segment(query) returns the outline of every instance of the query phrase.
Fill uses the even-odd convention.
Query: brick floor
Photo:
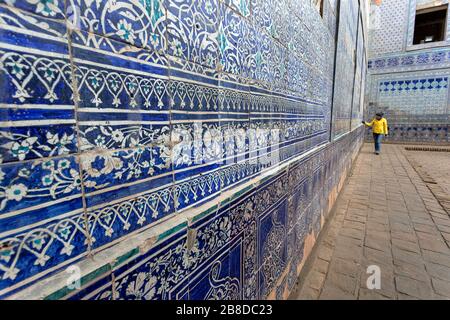
[[[447,194],[450,194],[450,152],[438,152],[416,151],[406,151],[405,153],[409,159],[414,161],[426,171],[430,177],[438,182],[445,190]]]
[[[365,144],[355,164],[353,171],[336,204],[334,213],[319,238],[317,245],[298,281],[298,286],[289,299],[450,299],[450,218],[445,206],[446,199],[450,200],[449,195],[450,185],[450,153],[438,152],[405,151],[403,146],[385,144],[381,155],[377,156],[372,153],[372,145]],[[381,271],[380,289],[367,289],[368,276],[367,268],[374,265]]]

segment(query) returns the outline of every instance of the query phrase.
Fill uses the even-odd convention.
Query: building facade
[[[448,78],[450,71],[450,17],[448,13],[448,1],[414,0],[384,0],[371,3],[369,35],[369,60],[368,67],[370,76],[367,83],[368,105],[366,117],[370,118],[378,111],[384,112],[388,120],[390,133],[386,140],[402,142],[448,143],[449,117],[449,109]],[[367,130],[367,136],[370,140],[370,134]]]
[[[280,1],[258,0],[125,0],[105,1],[75,0],[0,0],[0,297],[4,299],[248,299],[287,298],[363,142],[364,130],[361,125],[367,62],[367,11],[364,0],[298,0]]]

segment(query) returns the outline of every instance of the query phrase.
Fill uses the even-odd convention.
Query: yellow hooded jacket
[[[372,132],[378,134],[382,134],[386,135],[388,134],[388,130],[387,121],[385,118],[380,118],[382,119],[378,120],[375,118],[370,122],[365,122],[366,125],[372,127]]]

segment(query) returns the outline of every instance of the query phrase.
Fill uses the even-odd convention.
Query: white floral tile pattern
[[[362,141],[362,129],[350,130],[350,123],[360,121],[360,96],[347,87],[355,78],[359,89],[365,72],[362,57],[365,51],[361,36],[357,37],[359,7],[349,4],[344,13],[335,12],[335,5],[327,2],[323,17],[308,1],[224,0],[109,0],[101,1],[79,0],[0,0],[0,262],[0,298],[11,297],[52,278],[72,263],[83,263],[137,235],[181,220],[170,232],[156,235],[145,254],[131,247],[130,254],[114,262],[106,262],[104,268],[86,281],[81,289],[52,292],[47,298],[90,299],[252,299],[281,297],[287,287],[291,288],[302,261],[305,237],[317,235],[328,196],[346,172]],[[345,73],[345,87],[341,87],[333,107],[334,47],[338,39],[338,77]],[[199,212],[188,222],[186,216],[204,205],[212,205],[226,192],[233,195],[212,213]],[[338,13],[347,20],[348,27],[335,38],[335,24]],[[359,60],[355,77],[350,53],[357,47]],[[349,48],[341,46],[350,35],[354,40]],[[295,193],[304,198],[300,204],[292,200]],[[330,142],[332,132],[342,134],[336,141]],[[243,182],[252,182],[250,187],[240,191]],[[299,159],[306,151],[313,151],[308,157]],[[278,165],[287,167],[274,174]]]

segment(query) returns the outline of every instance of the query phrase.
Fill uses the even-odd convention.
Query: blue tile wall
[[[361,84],[362,75],[366,73],[366,66],[361,64],[361,60],[365,54],[364,38],[361,36],[364,31],[361,22],[360,12],[352,1],[342,1],[340,7],[339,15],[340,19],[338,27],[336,55],[336,67],[335,71],[332,116],[333,121],[332,126],[332,135],[333,139],[348,132],[358,124],[362,118],[362,114],[353,110],[359,109],[361,89],[360,82]]]
[[[375,71],[371,71],[369,86],[369,105],[366,111],[366,116],[369,120],[375,113],[380,111],[384,112],[388,121],[390,132],[386,140],[396,142],[425,143],[448,143],[448,129],[450,121],[448,110],[449,101],[448,90],[449,69],[439,67],[433,70],[424,70],[412,71],[390,69],[387,73]],[[370,130],[366,131],[367,140],[372,140]]]
[[[113,268],[114,280],[107,276],[92,282],[69,297],[79,299],[129,299],[148,300],[159,299],[198,300],[275,299],[286,298],[286,293],[292,290],[300,270],[298,267],[308,253],[305,249],[305,242],[316,236],[321,227],[322,211],[328,210],[324,204],[329,198],[331,189],[336,188],[340,179],[351,167],[352,160],[357,155],[363,139],[361,127],[333,143],[303,159],[292,164],[287,172],[283,171],[271,177],[258,186],[245,192],[225,205],[158,243],[146,253],[132,258]]]
[[[191,212],[206,203],[213,203],[225,192],[235,193],[241,184],[261,178],[263,173],[294,160],[307,151],[317,150],[306,158],[289,164],[289,172],[278,173],[237,196],[214,213],[198,219],[159,242],[148,251],[112,267],[79,290],[66,295],[67,299],[239,299],[284,298],[293,287],[301,263],[308,254],[305,239],[317,236],[329,202],[359,149],[363,132],[356,124],[361,117],[361,98],[365,72],[363,38],[358,34],[360,7],[351,1],[336,12],[335,1],[325,1],[323,18],[310,1],[224,0],[143,0],[121,1],[53,0],[49,1],[7,0],[0,4],[0,299],[15,295],[57,274],[73,263],[95,260],[96,254],[138,234]],[[345,76],[333,95],[335,42],[338,50],[336,78]],[[355,48],[359,60],[355,65],[351,57]],[[342,22],[336,35],[336,21],[339,14]],[[350,48],[344,43],[349,36],[353,41]]]
[[[414,24],[417,6],[425,7],[434,4],[430,0],[414,0],[407,3],[400,0],[395,0],[384,3],[373,11],[380,23],[368,33],[370,46],[368,64],[369,76],[367,84],[368,96],[368,105],[365,116],[369,119],[373,117],[376,112],[383,111],[386,115],[389,124],[390,134],[385,140],[395,142],[448,144],[448,131],[450,122],[448,92],[448,78],[450,74],[450,56],[449,41],[450,33],[447,29],[443,41],[439,42],[413,45]],[[372,139],[370,129],[366,131],[367,141]],[[397,30],[406,30],[403,33]],[[448,0],[442,3],[447,4]]]

